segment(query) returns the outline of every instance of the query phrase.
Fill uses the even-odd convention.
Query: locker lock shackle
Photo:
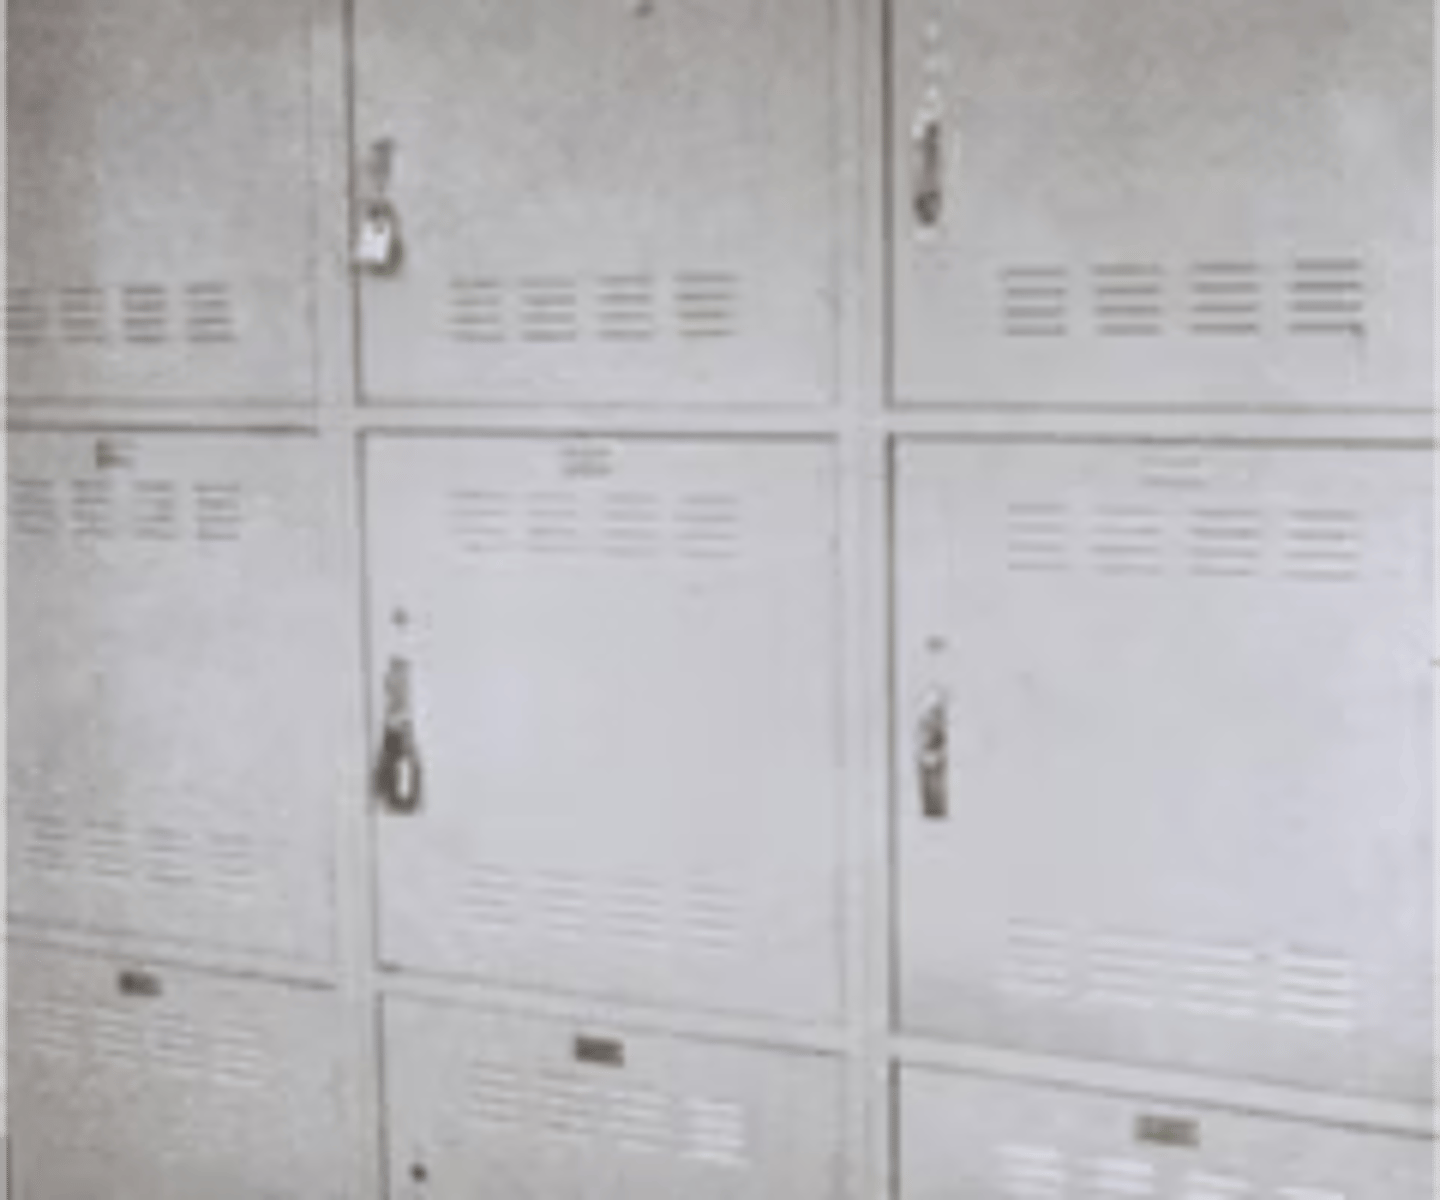
[[[385,674],[385,715],[374,779],[375,791],[386,809],[394,814],[407,815],[418,812],[422,801],[422,771],[411,708],[411,668],[407,660],[398,656],[391,659]]]
[[[949,697],[943,689],[936,688],[927,695],[921,708],[916,735],[916,764],[923,817],[933,820],[944,820],[949,814],[948,780],[949,766]]]

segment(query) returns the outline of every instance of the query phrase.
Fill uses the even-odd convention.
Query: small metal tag
[[[561,449],[561,470],[563,475],[569,478],[605,478],[613,475],[617,467],[618,451],[612,442],[591,438],[582,438],[566,442]]]
[[[1193,1119],[1152,1114],[1143,1114],[1135,1121],[1135,1137],[1137,1141],[1164,1146],[1184,1148],[1199,1148],[1201,1140],[1199,1122]]]
[[[573,1050],[576,1061],[593,1065],[613,1067],[623,1067],[625,1062],[625,1052],[623,1042],[613,1039],[581,1035],[575,1037]]]
[[[127,996],[146,998],[159,997],[164,990],[160,978],[148,971],[132,968],[119,971],[117,982],[120,993]]]
[[[104,437],[96,440],[94,451],[94,459],[95,467],[100,470],[115,469],[128,469],[134,466],[134,448],[132,444],[122,439]]]

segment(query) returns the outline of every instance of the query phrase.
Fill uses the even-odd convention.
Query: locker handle
[[[928,696],[922,708],[917,730],[916,758],[922,813],[926,819],[943,820],[949,816],[948,775],[948,736],[949,708],[948,697],[944,691],[937,689]]]
[[[402,815],[409,815],[419,811],[422,801],[422,768],[411,710],[411,675],[408,660],[394,656],[388,665],[385,680],[385,718],[375,775],[375,790],[388,811]]]
[[[914,184],[912,200],[915,221],[922,231],[933,231],[940,225],[944,211],[944,126],[939,112],[931,112],[917,119],[914,129]]]

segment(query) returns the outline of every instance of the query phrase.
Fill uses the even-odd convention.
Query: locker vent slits
[[[198,540],[204,542],[235,542],[244,536],[246,515],[242,485],[226,481],[196,481],[187,486],[175,480],[108,476],[59,480],[13,476],[9,482],[9,523],[11,531],[20,538],[56,540],[68,537],[80,542],[128,540],[153,544]]]
[[[466,557],[523,556],[580,561],[665,559],[696,562],[734,560],[743,556],[745,530],[740,498],[726,493],[689,492],[670,495],[605,489],[541,490],[522,492],[462,488],[450,492],[447,503],[449,530],[453,545]]]
[[[62,342],[72,345],[101,344],[107,340],[107,310],[105,293],[100,289],[92,287],[68,287],[60,289],[58,296],[59,328]]]
[[[173,825],[135,824],[116,818],[84,818],[53,811],[21,809],[11,835],[18,841],[19,861],[26,869],[61,880],[84,880],[116,887],[143,886],[173,893],[203,893],[230,904],[247,904],[262,898],[267,876],[263,866],[267,851],[246,834],[218,830],[200,831]]]
[[[659,956],[675,953],[724,957],[737,952],[740,939],[740,906],[738,896],[728,888],[704,883],[676,884],[655,880],[594,878],[570,872],[538,871],[523,874],[498,867],[482,867],[471,872],[463,903],[471,931],[480,938],[519,937],[572,943],[605,944],[630,953]]]
[[[1161,338],[1223,344],[1279,337],[1361,337],[1368,324],[1368,287],[1363,259],[1337,256],[1262,262],[1241,258],[1172,263],[1110,261],[1079,265],[1063,263],[1015,263],[1000,268],[996,278],[996,320],[1003,338],[1050,340],[1080,337],[1112,341],[1143,341]]]
[[[238,340],[232,288],[226,282],[213,280],[180,283],[132,282],[101,286],[92,284],[52,287],[20,286],[7,289],[7,342],[13,349],[35,348],[50,344],[70,346],[98,346],[117,341],[137,351],[180,342],[199,348],[221,346]]]
[[[463,1111],[467,1119],[492,1133],[501,1132],[529,1141],[540,1140],[579,1148],[588,1144],[623,1153],[670,1157],[729,1170],[745,1170],[751,1166],[746,1111],[740,1104],[719,1098],[668,1093],[654,1088],[604,1083],[553,1071],[530,1072],[474,1061],[468,1067]]]
[[[65,1060],[87,1069],[107,1065],[131,1074],[168,1076],[192,1083],[232,1090],[257,1091],[271,1084],[270,1063],[259,1031],[232,1021],[216,1026],[200,1026],[176,1011],[155,1010],[148,1005],[109,1008],[90,1002],[57,1000],[27,1006],[12,1019],[24,1024],[32,1051],[52,1058]]]
[[[1080,1197],[1103,1197],[1107,1200],[1324,1200],[1353,1200],[1345,1194],[1331,1189],[1300,1185],[1261,1186],[1253,1180],[1201,1168],[1182,1171],[1166,1169],[1162,1162],[1115,1156],[1064,1152],[1059,1147],[1009,1141],[995,1147],[993,1165],[996,1182],[994,1194],[1006,1200],[1071,1200]]]
[[[600,343],[621,347],[657,342],[686,343],[729,340],[743,335],[741,278],[733,272],[692,270],[663,276],[644,272],[599,274],[591,276],[554,275],[513,278],[490,276],[456,276],[449,283],[444,326],[449,341],[464,345]]]
[[[998,985],[1006,994],[1027,1002],[1188,1014],[1202,1019],[1259,1021],[1332,1035],[1346,1035],[1356,1030],[1360,1008],[1360,986],[1352,959],[1339,953],[1246,944],[1179,940],[1148,931],[1114,930],[1079,931],[1057,923],[1016,918],[1007,925],[1005,954]]]
[[[159,285],[124,285],[120,290],[122,331],[125,341],[132,344],[158,344],[168,340],[169,308],[166,289]]]
[[[1266,509],[1222,502],[1214,503],[1067,504],[1040,500],[1011,502],[1005,510],[1005,559],[1007,571],[1019,575],[1077,573],[1108,577],[1187,577],[1213,581],[1277,578],[1303,583],[1333,584],[1359,581],[1370,573],[1363,516],[1353,509]],[[1177,468],[1166,474],[1163,490],[1189,490]]]
[[[29,347],[43,344],[49,335],[49,311],[45,296],[39,289],[16,287],[7,290],[6,331],[8,345],[15,347]]]

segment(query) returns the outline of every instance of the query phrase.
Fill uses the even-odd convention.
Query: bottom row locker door
[[[827,446],[668,439],[458,438],[382,437],[367,447],[367,521],[371,598],[382,955],[388,966],[574,994],[819,1020],[839,1010],[839,889],[832,470]]]
[[[840,1064],[821,1056],[689,1041],[561,1021],[482,1013],[397,999],[385,1011],[386,1116],[391,1200],[657,1200],[838,1200],[844,1188],[839,1136]]]
[[[97,958],[11,947],[10,1114],[14,1135],[12,1170],[15,1200],[342,1200],[354,1194],[344,1183],[347,1166],[342,1147],[342,1096],[336,1004],[332,993],[259,982],[222,980],[178,970],[154,970]]]
[[[1375,1133],[1228,1110],[922,1070],[905,1070],[900,1080],[901,1200],[1067,1200],[1084,1197],[1148,1200],[1427,1200],[1434,1196],[1433,1143],[1422,1137]]]

